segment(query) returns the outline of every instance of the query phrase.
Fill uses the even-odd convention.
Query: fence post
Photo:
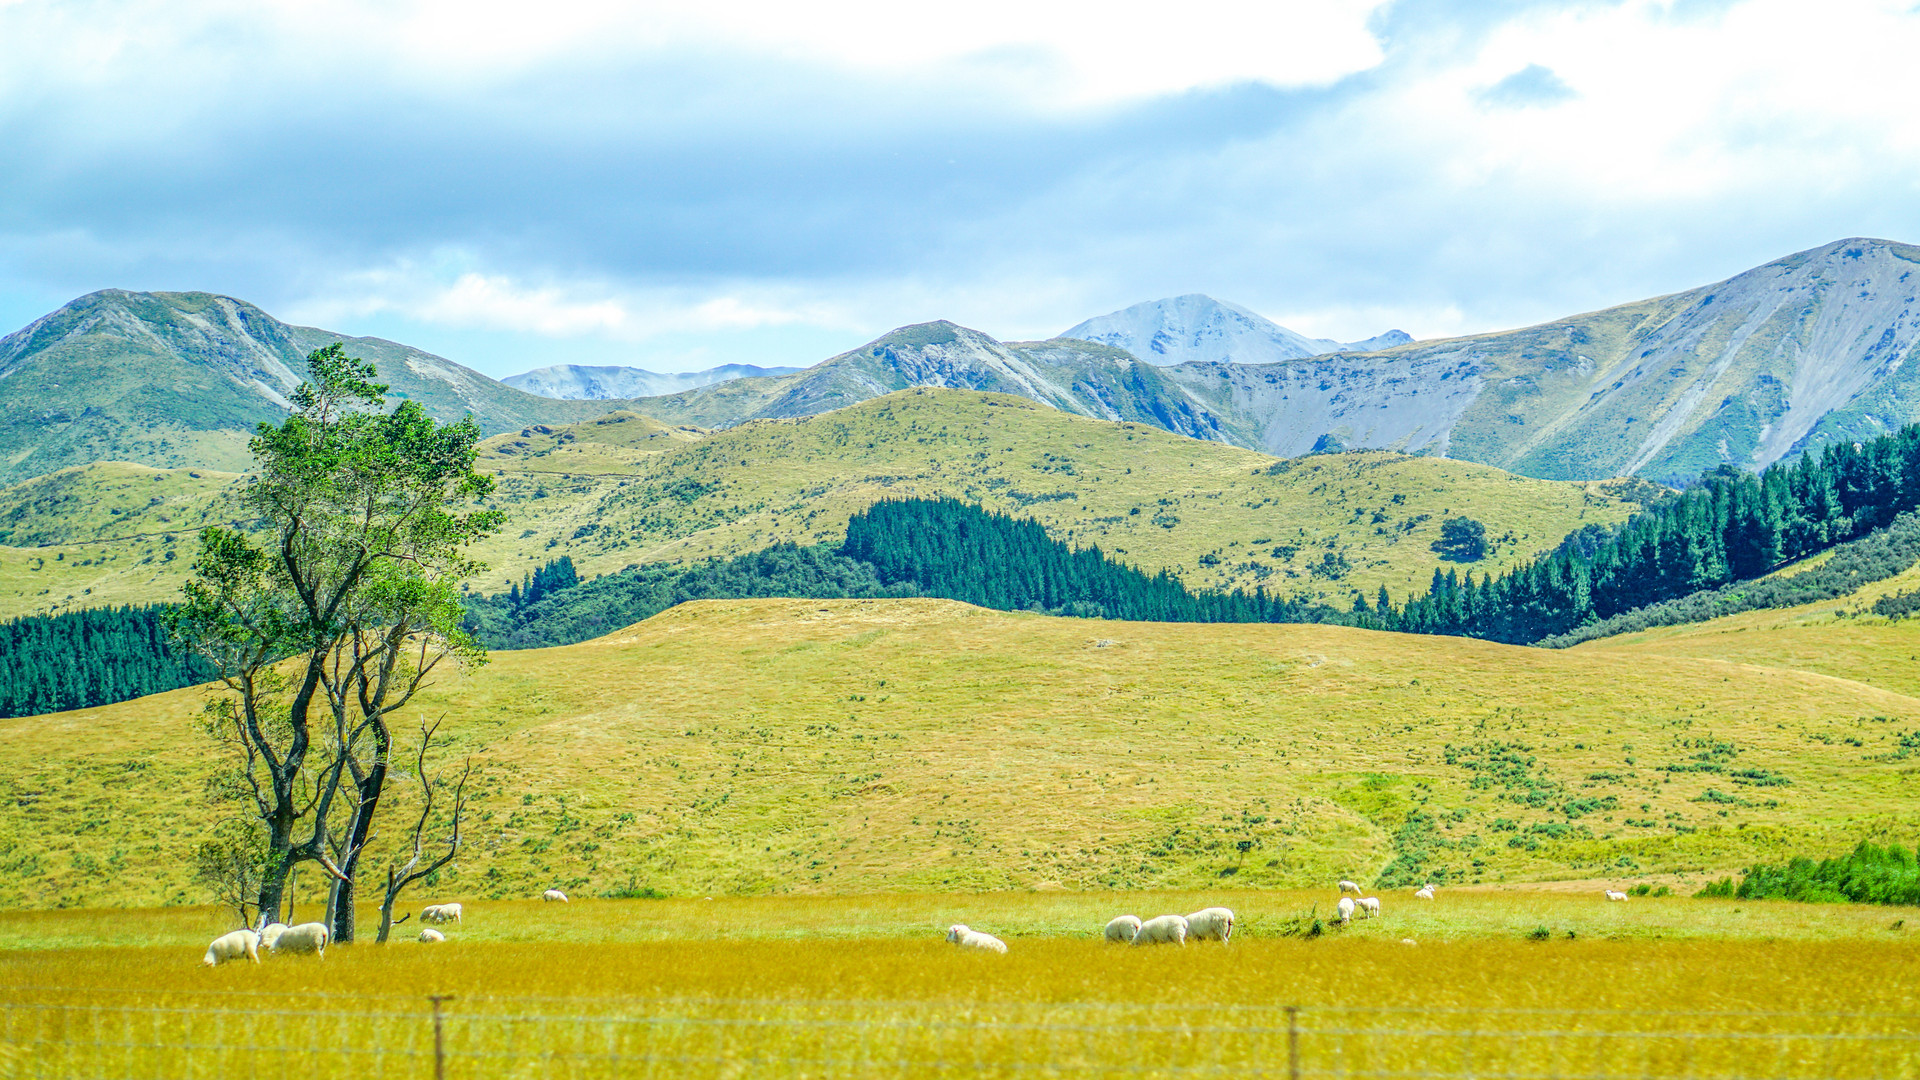
[[[1288,1055],[1290,1080],[1301,1080],[1301,1067],[1299,1045],[1298,1006],[1290,1005],[1285,1007],[1288,1019]]]
[[[434,1072],[435,1080],[445,1080],[445,1060],[442,1003],[451,999],[452,995],[430,995],[429,999],[432,1004],[434,1033]]]

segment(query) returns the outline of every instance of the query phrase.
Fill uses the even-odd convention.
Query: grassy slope
[[[1302,458],[1280,476],[1263,474],[1276,460],[1260,453],[1183,438],[1150,427],[1080,418],[1010,396],[946,390],[909,390],[818,417],[750,423],[687,446],[637,454],[624,472],[602,472],[580,440],[539,460],[491,458],[516,520],[482,554],[497,566],[496,584],[564,551],[589,571],[603,572],[633,563],[687,560],[757,550],[782,539],[809,543],[837,539],[849,514],[887,497],[953,495],[1042,521],[1055,536],[1076,544],[1093,544],[1149,570],[1169,568],[1194,587],[1249,586],[1343,597],[1355,589],[1423,590],[1438,560],[1428,547],[1448,513],[1474,516],[1514,538],[1479,569],[1508,565],[1589,521],[1615,522],[1635,508],[1604,485],[1539,482],[1464,463],[1380,453]],[[1330,543],[1354,568],[1338,582],[1310,573]],[[1272,554],[1280,544],[1296,548],[1289,558]]]
[[[158,469],[122,462],[107,462],[60,471],[0,490],[0,545],[0,570],[0,615],[47,611],[55,607],[160,602],[177,598],[183,573],[194,549],[195,533],[206,524],[229,519],[221,496],[240,482],[238,474],[199,469]]]
[[[473,897],[526,895],[555,882],[582,894],[646,885],[680,895],[976,888],[1286,886],[1377,874],[1397,848],[1424,845],[1453,879],[1597,878],[1726,870],[1756,859],[1844,847],[1866,834],[1910,841],[1919,829],[1912,762],[1873,760],[1920,717],[1916,698],[1829,676],[1694,659],[1537,650],[1323,627],[1127,624],[996,613],[930,600],[807,602],[777,600],[692,603],[593,643],[499,655],[487,669],[442,681],[419,707],[455,717],[456,749],[484,768],[471,849],[442,891]],[[0,796],[14,809],[0,825],[0,907],[196,900],[182,864],[211,813],[200,792],[217,754],[194,729],[202,691],[186,690],[103,709],[0,722]],[[1525,786],[1470,787],[1475,773],[1446,759],[1445,747],[1520,742],[1552,785],[1548,807],[1522,806]],[[1731,766],[1785,773],[1792,786],[1747,789],[1718,776],[1657,770],[1690,758],[1696,739],[1734,744]],[[1591,838],[1534,834],[1566,799],[1609,797],[1618,807],[1581,818]],[[1403,829],[1414,808],[1435,818],[1431,833]],[[1734,804],[1696,802],[1709,786],[1732,793]]]
[[[1799,607],[1748,612],[1703,623],[1651,629],[1585,643],[1574,650],[1623,656],[1704,658],[1739,664],[1755,664],[1806,671],[1853,680],[1901,694],[1920,695],[1920,620],[1892,620],[1865,614],[1879,597],[1920,588],[1920,566],[1887,580],[1871,584],[1849,597]],[[1824,559],[1824,555],[1803,561],[1808,565]]]
[[[850,514],[886,497],[953,495],[1040,520],[1061,540],[1100,547],[1149,571],[1168,567],[1192,586],[1261,586],[1287,593],[1306,591],[1344,602],[1357,587],[1370,595],[1385,583],[1398,598],[1424,589],[1439,559],[1429,549],[1443,517],[1462,514],[1485,521],[1493,538],[1512,534],[1478,570],[1504,568],[1588,522],[1613,523],[1632,511],[1634,486],[1538,481],[1467,463],[1378,452],[1297,459],[1278,476],[1265,473],[1276,459],[1251,451],[1176,436],[1152,427],[1085,419],[1002,394],[914,389],[813,418],[756,422],[708,436],[625,412],[579,424],[498,436],[485,442],[480,467],[497,474],[509,525],[478,551],[495,569],[475,584],[491,592],[551,558],[568,553],[586,573],[605,573],[633,564],[731,555],[787,540],[809,543],[839,539]],[[93,543],[102,537],[151,531],[149,524],[68,513],[72,503],[51,504],[38,486],[0,490],[0,521],[17,506],[19,535],[66,547],[31,553],[0,552],[0,615],[42,610],[57,604],[162,599],[170,579],[78,574],[46,579],[31,560],[111,558],[108,567],[138,564],[152,546]],[[77,492],[90,483],[120,483],[120,466],[98,466],[60,481]],[[1313,571],[1331,545],[1352,567],[1338,581]],[[204,473],[199,496],[213,501],[232,478]],[[194,512],[223,516],[211,503]]]

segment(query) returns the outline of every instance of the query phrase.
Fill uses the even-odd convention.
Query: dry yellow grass
[[[1378,874],[1396,854],[1451,882],[1565,878],[1698,881],[1754,861],[1920,834],[1914,762],[1888,755],[1895,734],[1920,722],[1920,700],[1833,676],[1696,659],[1659,659],[1588,649],[1560,652],[1328,627],[1135,624],[987,612],[947,601],[771,601],[690,603],[594,643],[497,655],[488,668],[440,681],[419,703],[482,768],[469,847],[441,888],[467,896],[526,896],[553,884],[588,895],[649,887],[675,895],[1115,887],[1285,886]],[[200,898],[181,865],[212,812],[201,793],[214,750],[193,732],[202,692],[191,689],[97,710],[0,722],[0,902],[13,906],[190,903]],[[1694,761],[1702,746],[1724,746],[1725,773],[1664,771]],[[1504,780],[1493,773],[1499,748],[1535,761]],[[1790,782],[1752,788],[1728,778],[1736,767]]]
[[[377,1055],[382,1076],[432,1076],[431,994],[450,995],[445,1033],[449,1077],[867,1075],[1287,1075],[1295,1047],[1303,1074],[1535,1075],[1832,1077],[1909,1075],[1920,1066],[1913,931],[1889,930],[1886,910],[1673,900],[1610,905],[1596,896],[1442,894],[1432,905],[1390,897],[1384,918],[1308,940],[1261,935],[1262,916],[1331,897],[1321,894],[919,896],[474,905],[446,944],[335,947],[325,959],[283,957],[207,970],[194,966],[217,918],[206,910],[0,914],[0,936],[59,935],[63,947],[0,951],[0,1076],[250,1076],[357,1071]],[[1232,944],[1129,950],[1091,936],[1115,910],[1182,910],[1203,900],[1239,903],[1248,928]],[[1008,939],[1007,956],[962,953],[939,940],[940,926],[959,915]],[[1537,918],[1554,931],[1550,941],[1524,941],[1512,926]],[[145,933],[151,945],[77,945],[90,931],[123,940]],[[1731,927],[1732,941],[1703,936],[1699,922]]]

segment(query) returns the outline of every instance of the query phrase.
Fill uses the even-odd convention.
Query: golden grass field
[[[1245,886],[1277,889],[1349,877],[1370,882],[1397,857],[1400,871],[1458,883],[1569,879],[1697,884],[1747,864],[1920,836],[1915,760],[1898,752],[1897,736],[1920,726],[1920,701],[1870,674],[1920,650],[1920,624],[1847,620],[1864,679],[1779,666],[1595,647],[1555,651],[1319,626],[1141,624],[997,613],[939,600],[829,601],[759,600],[690,603],[602,639],[564,648],[498,653],[487,667],[442,678],[417,704],[421,714],[448,717],[449,755],[472,755],[480,770],[467,849],[438,887],[470,897],[518,898],[554,885],[588,896],[652,889],[673,895]],[[203,792],[219,753],[196,729],[204,691],[189,689],[96,710],[0,721],[0,904],[17,907],[183,904],[202,900],[183,863],[217,811]],[[392,813],[403,814],[412,790],[401,785]]]
[[[445,943],[336,946],[327,955],[199,968],[199,954],[230,917],[210,908],[2,913],[0,924],[0,1077],[341,1075],[377,1061],[382,1076],[433,1076],[429,994],[446,995],[446,1077],[557,1076],[1213,1075],[1299,1075],[1823,1077],[1911,1075],[1920,1064],[1917,933],[1886,909],[1666,898],[1608,904],[1595,893],[1443,890],[1432,903],[1387,893],[1382,917],[1308,938],[1282,935],[1298,914],[1334,898],[1327,888],[1309,892],[897,894],[884,896],[472,903]],[[1236,907],[1243,921],[1233,943],[1135,949],[1101,943],[1097,930],[1113,913],[1180,911],[1218,902]],[[1010,944],[1007,956],[960,952],[940,939],[953,920],[996,932]]]
[[[497,436],[483,444],[479,467],[496,475],[507,526],[475,550],[493,569],[473,583],[489,593],[563,553],[590,575],[643,563],[682,562],[759,550],[778,542],[838,542],[850,514],[888,497],[949,495],[1041,521],[1056,538],[1080,546],[1092,544],[1150,571],[1168,569],[1195,587],[1254,587],[1319,596],[1345,606],[1357,588],[1371,596],[1383,583],[1399,598],[1425,590],[1439,557],[1429,549],[1444,517],[1465,515],[1485,522],[1495,551],[1474,569],[1498,571],[1553,545],[1583,524],[1619,522],[1654,488],[1642,482],[1572,483],[1533,480],[1471,463],[1382,452],[1317,456],[1284,462],[1256,452],[1185,438],[1149,426],[1087,419],[1006,395],[928,389],[904,391],[820,416],[753,423],[711,435],[623,413],[568,426]],[[201,524],[231,517],[232,474],[100,463],[0,489],[0,564],[0,617],[77,606],[170,600],[176,595]],[[1328,570],[1329,552],[1346,561]]]

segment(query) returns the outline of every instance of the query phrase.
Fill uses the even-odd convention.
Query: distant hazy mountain
[[[1260,364],[1307,358],[1328,353],[1373,351],[1411,342],[1413,338],[1397,329],[1360,342],[1349,343],[1305,337],[1242,307],[1197,293],[1139,304],[1083,322],[1064,332],[1060,337],[1091,341],[1119,348],[1156,365],[1168,366],[1191,361]]]
[[[452,420],[471,412],[488,434],[536,423],[567,423],[607,411],[605,405],[554,401],[521,392],[438,356],[380,339],[358,338],[282,323],[244,301],[205,293],[141,293],[107,290],[83,296],[0,340],[0,484],[105,459],[156,465],[244,469],[250,459],[245,446],[255,424],[287,414],[286,394],[304,377],[305,354],[336,340],[375,364],[395,396],[417,399],[437,418]]]
[[[764,367],[742,364],[729,364],[691,373],[663,374],[632,367],[610,366],[554,365],[507,377],[501,381],[509,386],[547,398],[577,400],[606,400],[666,395],[733,379],[782,375],[802,370],[794,367]]]

